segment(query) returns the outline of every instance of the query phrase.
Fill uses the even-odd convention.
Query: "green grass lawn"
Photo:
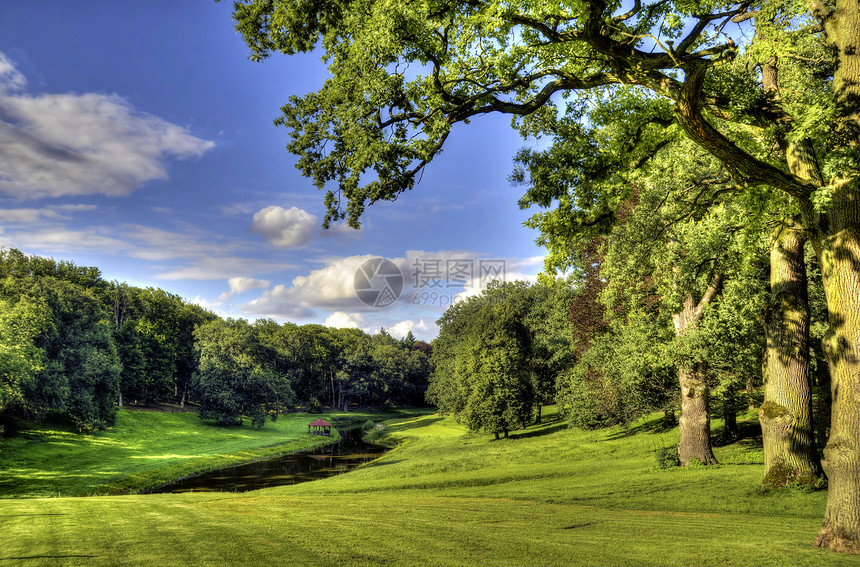
[[[542,565],[860,565],[860,558],[810,548],[823,516],[826,493],[784,489],[765,493],[757,488],[762,476],[761,447],[749,440],[715,450],[723,464],[717,467],[658,469],[654,451],[677,443],[677,430],[659,431],[657,418],[624,427],[587,432],[567,428],[549,411],[549,419],[506,440],[492,441],[490,436],[471,434],[450,420],[431,415],[390,421],[384,441],[397,444],[387,455],[348,474],[319,481],[240,494],[207,493],[0,500],[0,564],[93,565]]]

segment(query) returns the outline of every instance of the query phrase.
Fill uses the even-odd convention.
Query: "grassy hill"
[[[472,435],[450,420],[431,415],[390,422],[384,440],[398,445],[386,456],[351,473],[321,481],[241,494],[195,494],[0,500],[0,560],[4,564],[70,564],[209,565],[218,564],[353,565],[859,565],[860,559],[812,549],[810,545],[824,516],[826,493],[785,489],[766,493],[757,488],[762,476],[761,449],[749,441],[716,449],[720,467],[658,469],[655,451],[677,443],[677,430],[660,431],[658,419],[592,432],[568,429],[552,415],[544,424],[515,434],[510,440],[492,441],[490,436]]]
[[[216,426],[202,422],[195,413],[121,409],[117,415],[117,423],[111,429],[90,434],[80,434],[71,429],[33,425],[13,438],[0,441],[0,497],[41,497],[130,494],[194,473],[223,467],[231,464],[305,450],[332,442],[332,438],[307,435],[307,423],[321,416],[301,413],[281,415],[275,422],[267,421],[262,429],[254,429],[246,423],[242,426]],[[330,421],[360,424],[371,416],[379,420],[379,414],[362,412],[336,413],[322,415]],[[383,417],[396,417],[399,412],[390,412]]]

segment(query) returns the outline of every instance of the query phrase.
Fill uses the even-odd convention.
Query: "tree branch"
[[[719,159],[737,181],[743,184],[766,184],[780,189],[800,199],[808,199],[814,188],[793,175],[755,158],[740,148],[712,126],[703,116],[699,107],[704,79],[707,66],[706,62],[694,62],[685,66],[686,75],[679,98],[675,105],[675,113],[679,122],[691,139]]]

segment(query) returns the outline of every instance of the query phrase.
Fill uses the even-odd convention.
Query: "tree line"
[[[105,428],[114,423],[117,408],[127,404],[149,405],[160,402],[198,405],[200,416],[224,424],[240,423],[244,417],[259,428],[267,417],[302,406],[318,412],[324,403],[348,410],[351,402],[384,408],[388,404],[422,404],[429,369],[429,345],[410,336],[398,341],[383,331],[372,336],[357,329],[333,329],[317,325],[279,324],[273,321],[226,320],[169,292],[153,288],[140,288],[102,278],[98,268],[77,266],[70,262],[27,255],[15,249],[0,249],[0,426],[12,433],[21,418],[40,420],[56,418],[68,421],[81,431]]]

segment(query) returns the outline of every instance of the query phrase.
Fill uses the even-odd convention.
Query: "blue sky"
[[[522,190],[507,183],[514,153],[524,144],[504,117],[484,117],[454,131],[440,157],[427,169],[419,186],[394,202],[369,206],[359,232],[341,226],[322,232],[323,195],[294,168],[295,158],[285,150],[286,132],[272,125],[289,96],[317,90],[328,73],[316,55],[275,56],[262,63],[249,62],[247,49],[232,27],[232,2],[190,1],[100,2],[66,1],[5,2],[0,20],[0,245],[102,269],[103,277],[171,291],[225,316],[359,327],[372,332],[383,327],[400,337],[410,328],[417,337],[431,340],[437,333],[435,322],[451,299],[480,289],[482,267],[494,273],[504,260],[504,279],[531,278],[541,270],[544,251],[534,244],[535,232],[521,226],[530,214],[516,206]],[[375,257],[389,258],[400,267],[406,284],[398,300],[384,308],[367,306],[356,297],[354,275],[365,260]],[[370,284],[381,287],[386,281],[378,277]]]

